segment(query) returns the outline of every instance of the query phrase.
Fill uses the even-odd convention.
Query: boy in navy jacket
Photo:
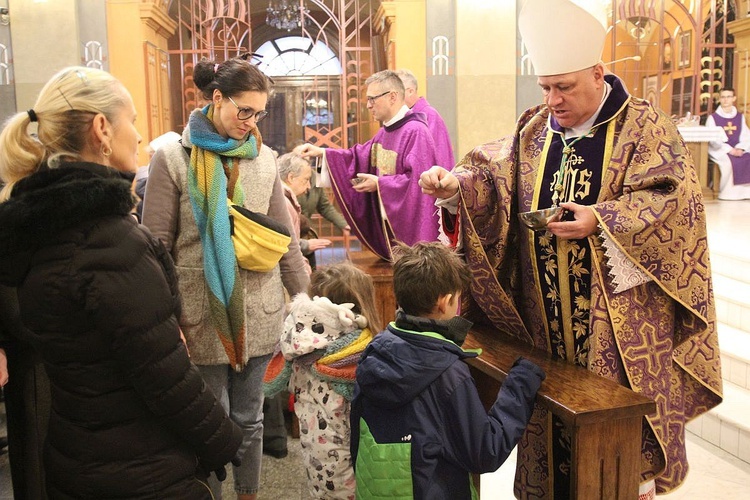
[[[412,247],[401,245],[396,250],[397,259],[394,268],[394,290],[399,309],[396,320],[377,336],[364,351],[356,373],[356,382],[351,412],[352,458],[356,470],[357,498],[466,499],[476,497],[470,474],[491,472],[500,467],[520,439],[532,413],[536,393],[546,374],[530,360],[519,358],[507,376],[489,413],[484,408],[464,359],[478,356],[477,352],[460,349],[472,322],[457,316],[461,292],[470,282],[469,270],[458,255],[439,243],[418,243]]]

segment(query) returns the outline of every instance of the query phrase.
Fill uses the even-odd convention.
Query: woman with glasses
[[[32,109],[11,116],[0,136],[0,176],[6,185],[0,193],[0,282],[16,288],[22,327],[11,331],[35,347],[43,360],[51,387],[51,406],[44,455],[47,497],[55,498],[209,499],[211,494],[204,480],[206,471],[215,470],[219,476],[241,445],[242,435],[207,388],[197,368],[190,361],[178,328],[180,301],[174,267],[162,244],[132,217],[135,202],[131,189],[141,137],[135,127],[136,111],[130,94],[118,80],[102,70],[76,66],[59,71],[42,89]]]
[[[263,142],[256,124],[264,117],[270,86],[269,79],[242,56],[219,63],[200,61],[194,69],[194,82],[210,104],[193,112],[179,142],[164,146],[152,157],[144,205],[143,222],[163,242],[175,261],[183,302],[180,324],[192,359],[199,367],[203,376],[234,421],[243,429],[244,438],[240,453],[242,465],[234,468],[235,489],[240,500],[254,499],[258,490],[262,452],[262,377],[282,329],[285,299],[284,286],[291,296],[305,291],[309,282],[297,236],[293,234],[289,250],[271,272],[254,272],[238,267],[229,233],[227,197],[235,204],[265,214],[291,228],[291,224],[273,152]],[[212,486],[217,499],[222,493],[215,481]]]

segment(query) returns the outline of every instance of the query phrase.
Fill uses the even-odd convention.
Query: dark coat
[[[18,287],[18,299],[27,339],[41,354],[51,383],[52,408],[45,452],[46,487],[51,498],[172,498],[208,498],[208,489],[195,478],[201,469],[212,470],[230,461],[241,443],[241,431],[228,418],[189,359],[178,329],[179,298],[173,265],[162,245],[130,215],[134,203],[129,182],[113,169],[91,163],[69,163],[52,170],[44,168],[17,183],[9,200],[0,204],[0,283]]]
[[[530,361],[521,358],[508,374],[489,413],[484,409],[475,385],[464,359],[477,356],[476,352],[462,350],[459,346],[434,332],[421,332],[399,328],[396,321],[375,337],[365,350],[357,367],[355,388],[351,412],[352,460],[356,468],[358,494],[370,494],[374,497],[390,497],[424,499],[472,499],[471,473],[494,472],[506,459],[522,435],[533,410],[535,396],[545,373]],[[411,478],[397,477],[397,471],[411,471]],[[401,454],[395,448],[409,445],[409,450]],[[410,462],[397,466],[395,462],[399,457]]]
[[[43,445],[46,435],[50,410],[50,396],[49,381],[40,357],[27,342],[20,340],[24,335],[24,328],[20,320],[16,293],[16,289],[0,285],[0,347],[6,350],[8,362],[9,380],[3,388],[7,421],[8,455],[10,467],[13,496],[14,500],[47,500],[47,495],[44,486],[44,472],[42,464]]]

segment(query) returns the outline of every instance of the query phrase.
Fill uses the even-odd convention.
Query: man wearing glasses
[[[322,177],[330,176],[331,184],[343,213],[352,229],[359,239],[381,258],[391,260],[391,241],[398,240],[410,245],[420,241],[437,241],[438,223],[434,200],[422,193],[418,183],[420,174],[437,163],[436,150],[424,114],[410,112],[404,101],[404,86],[396,71],[384,70],[367,78],[367,107],[374,119],[382,122],[383,126],[371,140],[348,149],[326,149],[310,144],[304,144],[295,148],[294,152],[304,157],[324,157]]]

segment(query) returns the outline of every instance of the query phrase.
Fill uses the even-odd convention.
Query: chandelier
[[[267,9],[266,24],[277,29],[289,31],[301,28],[304,21],[306,26],[310,21],[305,16],[309,14],[309,9],[298,3],[294,0],[270,0]]]
[[[627,19],[629,33],[631,37],[639,41],[649,37],[652,30],[651,21],[648,17],[638,16],[634,16]]]

